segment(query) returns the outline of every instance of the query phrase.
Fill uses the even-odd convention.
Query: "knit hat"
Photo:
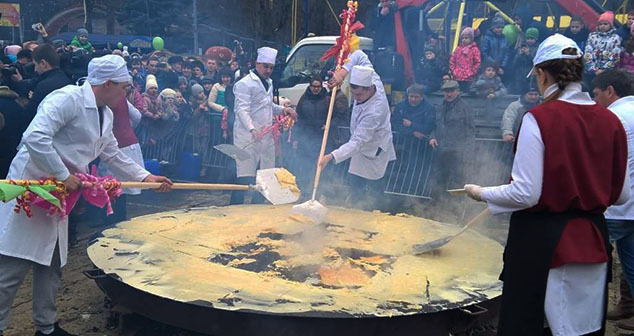
[[[88,34],[88,31],[84,28],[79,28],[77,31],[77,36],[86,36],[87,38]]]
[[[163,90],[162,90],[160,94],[161,97],[165,99],[166,98],[171,98],[175,99],[177,95],[175,91],[173,89],[167,88]]]
[[[528,28],[525,33],[526,40],[527,39],[532,39],[539,40],[539,31],[537,28],[531,27],[533,28]]]
[[[501,28],[505,26],[505,22],[503,18],[499,17],[495,17],[492,22],[492,24],[491,29],[496,28]]]
[[[468,37],[473,40],[474,38],[474,32],[473,28],[469,27],[465,27],[462,31],[460,36],[463,37]]]
[[[209,77],[202,77],[204,78],[200,81],[204,84],[202,85],[208,84],[212,84],[214,83],[214,79]]]
[[[613,12],[611,11],[606,11],[599,16],[598,22],[605,21],[609,23],[612,27],[614,24],[614,20],[615,16]]]
[[[146,80],[146,91],[153,87],[154,88],[158,89],[158,86],[157,81],[155,76],[151,74],[148,74]]]
[[[193,84],[191,88],[192,96],[197,96],[199,93],[204,92],[204,88],[199,84]]]
[[[433,45],[427,44],[424,49],[425,53],[427,52],[431,52],[435,54],[437,53],[437,51],[435,47]]]
[[[178,79],[178,85],[184,84],[187,85],[189,84],[187,78],[183,76],[179,76]]]

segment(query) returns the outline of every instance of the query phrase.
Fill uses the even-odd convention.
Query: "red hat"
[[[599,16],[598,22],[604,21],[608,22],[612,26],[614,25],[614,21],[615,15],[612,11],[606,11]]]

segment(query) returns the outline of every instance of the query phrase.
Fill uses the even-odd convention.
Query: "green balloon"
[[[121,49],[123,48],[123,43],[122,42],[118,42],[117,45],[118,48]]]
[[[518,35],[519,35],[519,30],[515,25],[511,24],[507,24],[503,29],[503,34],[507,40],[509,44],[509,45],[513,45],[516,43]]]
[[[154,49],[159,51],[164,49],[164,41],[162,38],[157,36],[153,38],[152,43]]]

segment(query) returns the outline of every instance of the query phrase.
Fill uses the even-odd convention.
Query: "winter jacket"
[[[618,68],[626,70],[632,74],[634,74],[634,52],[632,53],[628,53],[627,51],[623,50],[621,54],[620,60]]]
[[[154,116],[161,116],[162,114],[160,100],[158,95],[152,96],[146,93],[142,93],[144,103],[142,111],[140,110],[144,117],[146,117],[150,119],[154,119]]]
[[[450,69],[453,76],[457,81],[471,81],[474,79],[480,68],[481,62],[481,54],[476,43],[474,42],[467,46],[459,45],[452,54],[450,61]]]
[[[434,92],[439,90],[441,86],[443,76],[448,73],[448,70],[446,62],[437,58],[437,57],[430,60],[424,57],[422,57],[417,70],[417,82],[423,84],[425,93],[429,93]]]
[[[535,46],[529,47],[529,53],[528,55],[520,53],[520,48],[516,49],[513,59],[510,63],[512,80],[509,86],[510,91],[516,94],[520,94],[524,92],[528,86],[529,81],[526,77],[531,70],[533,66],[533,59],[535,55],[538,45],[533,45]]]
[[[594,32],[590,34],[585,49],[585,53],[584,57],[586,62],[585,67],[588,72],[594,72],[599,69],[606,70],[614,69],[618,64],[621,51],[621,37],[616,33],[616,29],[613,28],[607,32]]]
[[[525,101],[524,96],[522,96],[517,100],[511,103],[506,109],[503,115],[501,125],[502,135],[503,137],[508,135],[515,136],[518,131],[524,114],[530,109],[537,104],[531,104]]]
[[[473,88],[479,96],[486,98],[489,94],[493,94],[497,97],[502,96],[506,94],[506,89],[499,76],[496,76],[492,78],[488,78],[485,74],[481,74],[478,79],[473,85]]]
[[[435,127],[430,137],[438,141],[438,149],[442,151],[460,151],[468,149],[472,146],[475,141],[475,125],[473,113],[473,109],[469,106],[459,97],[450,102],[445,100],[438,106],[436,110]]]
[[[386,15],[381,15],[381,6],[378,5],[370,22],[370,29],[375,32],[373,40],[375,49],[389,47],[396,51],[395,21],[395,13],[398,9],[396,3],[392,1],[389,6],[389,13]]]
[[[86,50],[89,54],[92,54],[94,52],[94,48],[90,42],[88,41],[85,43],[81,43],[78,36],[74,36],[70,44],[70,46]]]
[[[298,120],[298,128],[303,133],[322,133],[321,128],[325,123],[329,105],[330,97],[327,93],[326,89],[322,88],[320,92],[316,95],[311,92],[310,86],[307,87],[305,92],[300,99],[297,106]]]
[[[2,145],[0,148],[0,179],[4,179],[7,175],[10,164],[17,153],[17,147],[20,142],[22,135],[29,125],[31,118],[25,114],[23,108],[17,102],[18,94],[8,88],[8,87],[4,86],[0,88],[0,114],[4,120],[4,126],[0,131],[0,142]]]
[[[588,29],[584,26],[581,31],[580,31],[576,34],[572,33],[568,27],[563,33],[563,35],[575,41],[579,47],[581,52],[584,52],[587,42],[590,33]]]
[[[412,135],[415,130],[425,135],[429,136],[434,126],[436,114],[435,107],[425,98],[416,106],[411,106],[407,98],[405,98],[394,106],[391,117],[392,130],[403,135]],[[412,124],[407,128],[403,123],[403,119],[409,120]]]
[[[492,62],[498,64],[501,68],[505,68],[508,64],[509,54],[509,46],[505,36],[503,35],[497,35],[490,31],[485,34],[482,40],[481,51],[483,63],[488,63]]]
[[[25,112],[29,115],[31,119],[35,116],[39,105],[47,95],[54,91],[72,83],[70,80],[62,70],[58,68],[55,68],[43,73],[33,81],[37,84],[30,90],[34,93],[25,107]]]

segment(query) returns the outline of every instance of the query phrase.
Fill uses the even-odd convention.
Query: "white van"
[[[309,84],[310,77],[316,73],[325,76],[327,70],[334,69],[334,57],[326,61],[320,61],[320,59],[327,50],[335,44],[337,36],[321,36],[319,37],[309,37],[301,40],[293,47],[288,56],[282,70],[278,86],[279,90],[279,95],[287,98],[291,100],[293,106],[296,106],[300,98],[304,93]],[[373,49],[373,43],[372,39],[364,37],[360,37],[360,48],[370,56]],[[350,100],[348,80],[346,80],[342,86],[343,91]]]

